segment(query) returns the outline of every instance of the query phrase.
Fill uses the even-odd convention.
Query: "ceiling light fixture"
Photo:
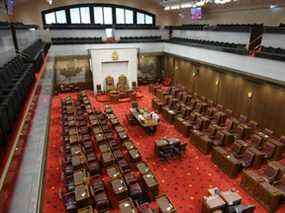
[[[47,0],[48,4],[51,5],[52,5],[53,1],[54,0]]]
[[[176,3],[177,4],[169,3],[162,2],[163,7],[164,5],[164,10],[175,10],[188,8],[197,7],[202,7],[209,3],[218,4],[226,4],[231,2],[235,2],[239,0],[196,0],[198,1],[193,0],[191,1],[184,1],[180,3],[177,3],[177,0]]]

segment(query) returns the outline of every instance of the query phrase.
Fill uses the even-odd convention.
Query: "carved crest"
[[[113,61],[117,61],[119,57],[118,53],[115,51],[113,51],[112,54],[112,59]]]

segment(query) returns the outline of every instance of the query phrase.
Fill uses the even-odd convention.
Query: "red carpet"
[[[243,204],[255,204],[257,213],[267,212],[264,208],[242,190],[239,184],[241,179],[239,178],[233,180],[229,178],[218,168],[211,162],[210,157],[202,154],[189,143],[189,139],[185,138],[171,125],[162,119],[155,135],[151,136],[146,135],[142,129],[138,126],[128,126],[125,118],[125,114],[130,107],[130,103],[111,104],[114,111],[122,123],[126,128],[130,137],[137,146],[142,154],[143,158],[148,164],[155,174],[159,181],[160,185],[160,194],[165,193],[167,194],[177,209],[179,213],[201,212],[201,201],[203,196],[207,195],[208,188],[217,186],[223,190],[227,190],[231,188],[235,188],[243,198]],[[62,95],[58,95],[53,98],[51,115],[48,150],[45,185],[43,212],[50,213],[63,212],[64,208],[62,203],[58,198],[58,190],[61,185],[60,172],[60,159],[61,155],[60,151],[61,141],[60,104],[60,97],[66,96],[71,94],[66,94]],[[154,141],[165,136],[177,137],[188,144],[186,155],[182,160],[175,160],[161,163],[154,155]],[[148,91],[147,87],[140,87],[144,97],[139,101],[139,105],[151,110],[151,102],[152,96]],[[91,91],[88,93],[94,106],[103,109],[104,104],[97,102]],[[284,207],[278,212],[284,212]]]

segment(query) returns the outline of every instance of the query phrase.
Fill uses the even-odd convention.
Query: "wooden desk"
[[[228,174],[229,177],[233,178],[237,177],[237,176],[242,169],[242,166],[239,160],[237,159],[232,155],[227,155],[226,157],[227,161],[224,168],[224,172],[227,174]]]
[[[123,213],[135,213],[139,212],[137,211],[135,206],[131,198],[127,198],[127,199],[120,201],[119,204],[120,212]]]
[[[283,195],[283,193],[275,187],[270,184],[267,182],[263,182],[261,183],[260,183],[258,188],[257,191],[257,195],[256,199],[260,202],[261,202],[263,206],[264,206],[269,210],[273,211],[277,210],[281,202]]]
[[[106,167],[111,166],[114,162],[115,160],[113,155],[112,152],[106,152],[102,154],[102,158],[103,166]]]
[[[110,166],[112,167],[108,167],[107,170],[107,175],[112,179],[120,178],[121,176],[121,174],[119,168],[116,166]]]
[[[74,128],[70,128],[68,131],[68,135],[70,136],[74,135],[78,135],[78,131],[76,127],[72,127]]]
[[[99,149],[101,153],[110,152],[111,152],[111,150],[109,144],[105,143],[103,143],[99,145]]]
[[[72,145],[70,151],[71,149],[71,154],[72,156],[77,155],[82,153],[82,150],[80,145],[78,144],[74,144],[76,145]]]
[[[98,133],[100,134],[96,134],[95,137],[96,143],[99,144],[105,141],[105,138],[103,133]]]
[[[150,172],[151,172],[151,171],[147,165],[146,163],[142,162],[141,162],[137,164],[136,167],[141,175],[144,175]]]
[[[128,151],[134,149],[135,147],[135,146],[132,141],[128,140],[124,142],[123,145]]]
[[[272,158],[272,160],[280,160],[282,157],[283,152],[284,154],[285,149],[285,145],[279,141],[275,140],[269,140],[269,142],[275,145],[276,145],[276,149]]]
[[[168,146],[168,144],[169,144],[167,140],[163,139],[155,141],[155,151],[157,154],[159,150],[164,147]]]
[[[69,141],[71,145],[74,144],[78,143],[80,141],[78,135],[71,135],[73,136],[69,136]]]
[[[91,127],[98,127],[99,125],[99,121],[96,119],[90,119],[90,121],[89,122]]]
[[[154,175],[150,172],[144,175],[143,176],[143,180],[147,188],[152,194],[153,196],[157,196],[159,191],[159,185]]]
[[[256,195],[256,192],[259,186],[259,183],[265,181],[264,178],[263,178],[254,171],[252,170],[244,170],[242,173],[241,182],[240,184],[243,189],[249,194],[253,197],[257,196]]]
[[[165,148],[169,146],[172,147],[179,146],[181,144],[180,140],[179,140],[175,138],[170,138],[166,139],[163,139],[155,141],[155,151],[158,155],[159,153],[159,151],[164,149]]]
[[[157,205],[158,203],[159,211],[162,213],[173,213],[177,212],[175,208],[169,199],[166,195],[164,195],[159,197],[156,199]]]
[[[158,127],[158,123],[157,121],[152,119],[147,116],[145,116],[145,114],[149,115],[149,112],[145,110],[141,109],[139,109],[131,108],[130,111],[131,114],[139,124],[145,131],[149,133],[154,132],[155,132],[157,125]],[[143,116],[144,119],[142,120],[138,118],[140,117],[139,115]]]
[[[103,131],[101,127],[99,126],[97,127],[93,127],[93,129],[92,130],[94,135],[101,134],[103,134]]]
[[[78,213],[94,213],[93,207],[90,205],[89,206],[82,208],[78,209],[77,212]]]
[[[91,204],[91,200],[89,187],[86,185],[82,184],[75,187],[75,197],[76,205],[78,208],[86,206]]]
[[[125,132],[125,129],[120,125],[119,125],[115,127],[115,131],[118,133],[121,132]]]
[[[86,158],[82,155],[73,155],[71,159],[73,167],[76,169],[78,169],[82,167],[86,162]]]
[[[141,160],[141,156],[140,152],[136,149],[133,149],[128,151],[131,161],[136,162],[137,162]]]
[[[86,183],[86,182],[88,179],[87,173],[85,169],[81,170],[78,170],[73,173],[74,184],[75,186],[80,185]]]
[[[203,203],[202,212],[205,213],[209,213],[218,210],[223,210],[225,208],[226,204],[226,202],[218,195],[214,195],[212,196],[206,197],[203,199]]]
[[[70,128],[71,127],[75,127],[76,125],[76,121],[72,119],[73,120],[69,120],[65,122],[64,121],[64,126],[68,126]]]
[[[220,193],[220,197],[226,202],[228,206],[237,205],[241,204],[242,198],[239,194],[230,190],[228,191],[222,192]]]
[[[119,124],[119,120],[116,118],[112,118],[114,119],[110,119],[111,124],[114,126]]]
[[[115,179],[111,181],[111,183],[112,189],[118,200],[121,200],[127,197],[128,193],[128,189],[123,179],[117,178],[119,179]]]
[[[122,132],[118,132],[119,137],[121,141],[128,139],[128,136],[126,132],[124,131],[120,131]]]

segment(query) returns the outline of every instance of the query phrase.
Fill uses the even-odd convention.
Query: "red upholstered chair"
[[[274,131],[270,129],[266,128],[265,128],[263,132],[263,133],[269,137],[272,137],[274,133]]]
[[[224,123],[226,119],[226,114],[222,112],[218,112],[214,114],[212,121],[212,123],[222,126]]]
[[[255,135],[251,135],[250,144],[253,146],[258,149],[261,149],[264,141],[262,137],[258,135],[254,134]]]
[[[63,201],[65,208],[66,212],[71,213],[75,213],[77,212],[77,208],[75,198],[75,196],[74,192],[62,193],[62,191],[60,191],[59,194],[60,199]]]
[[[244,115],[240,115],[239,120],[240,122],[245,124],[246,123],[248,122],[248,118]]]
[[[115,150],[114,152],[113,150],[113,154],[114,156],[116,161],[118,161],[124,158],[124,156],[121,150]]]
[[[91,161],[93,162],[88,162],[87,164],[87,168],[89,172],[92,176],[100,175],[100,163],[97,161]]]
[[[190,102],[192,98],[193,97],[189,94],[185,95],[184,95],[183,99],[180,101],[181,107],[186,107]]]
[[[248,125],[250,125],[248,126],[252,128],[252,131],[255,131],[258,127],[258,123],[255,121],[251,120]]]
[[[210,139],[214,139],[219,128],[217,125],[213,124],[214,125],[210,125],[204,133],[206,134],[204,135],[207,135]]]
[[[124,177],[125,181],[127,185],[128,186],[137,182],[138,182],[138,180],[136,176],[131,172],[130,172],[124,175]]]
[[[104,191],[104,184],[101,178],[94,178],[92,179],[90,185],[91,183],[91,190],[92,188],[91,192],[95,194],[93,196],[96,194]]]
[[[85,141],[84,142],[83,140],[82,145],[85,151],[86,150],[93,150],[93,145],[91,141],[89,140]]]
[[[195,109],[196,105],[197,104],[199,100],[194,98],[192,98],[189,104],[190,105],[186,107],[191,111],[193,111]]]
[[[110,139],[109,144],[111,148],[111,150],[114,150],[112,151],[119,149],[120,144],[118,140],[113,140],[115,139],[111,140]]]
[[[72,175],[74,171],[74,166],[73,168],[72,164],[68,164],[62,163],[62,169],[64,176],[68,176]]]
[[[213,145],[218,146],[223,146],[225,141],[225,135],[222,131],[218,131],[215,138],[212,142]]]
[[[282,191],[283,194],[285,194],[285,174],[283,174],[283,175],[280,179],[280,180],[275,183],[274,186],[281,191]]]
[[[185,144],[179,144],[178,146],[174,146],[173,149],[173,155],[175,156],[182,157],[182,156],[185,152],[186,151],[187,143],[183,143]]]
[[[225,112],[228,118],[232,117],[233,113],[234,112],[230,109],[226,109]]]
[[[85,153],[86,158],[88,163],[92,162],[97,160],[97,157],[95,153],[93,152],[87,152],[89,153]]]
[[[281,136],[279,140],[281,142],[279,143],[285,144],[285,136]]]
[[[263,152],[266,159],[271,159],[273,157],[276,150],[276,145],[272,143],[268,142],[266,142],[260,151]]]
[[[237,125],[232,119],[228,118],[227,118],[225,122],[224,129],[228,131],[232,131],[236,126]]]
[[[224,109],[224,107],[220,104],[217,105],[217,110],[219,111],[223,111]]]
[[[247,146],[246,142],[245,142],[241,140],[236,140],[238,141],[235,141],[231,147],[232,154],[237,158],[240,158],[241,156],[244,152],[247,147]]]
[[[274,182],[279,181],[282,177],[283,174],[282,173],[281,169],[277,167],[272,164],[269,163],[265,168],[266,169],[263,169],[261,174],[260,174],[264,180],[271,184]]]
[[[247,149],[242,155],[240,159],[241,165],[242,163],[243,168],[247,168],[251,166],[253,163],[255,156],[255,154],[249,150]]]
[[[140,201],[143,199],[143,192],[141,186],[140,187],[139,183],[133,183],[135,184],[131,184],[129,187],[129,193],[131,198],[135,200]]]
[[[123,174],[130,172],[130,168],[126,160],[122,159],[123,160],[120,160],[117,162],[120,169],[122,173],[125,173]]]
[[[140,213],[153,213],[154,211],[150,206],[150,204],[148,203],[145,203],[141,204],[137,204],[138,207],[137,207]]]
[[[74,192],[75,188],[74,182],[73,175],[68,175],[70,176],[64,176],[62,177],[63,181],[66,191],[70,192]]]
[[[94,195],[95,206],[98,211],[101,212],[102,212],[109,209],[110,207],[110,202],[105,191],[101,191],[103,192],[100,192]]]

